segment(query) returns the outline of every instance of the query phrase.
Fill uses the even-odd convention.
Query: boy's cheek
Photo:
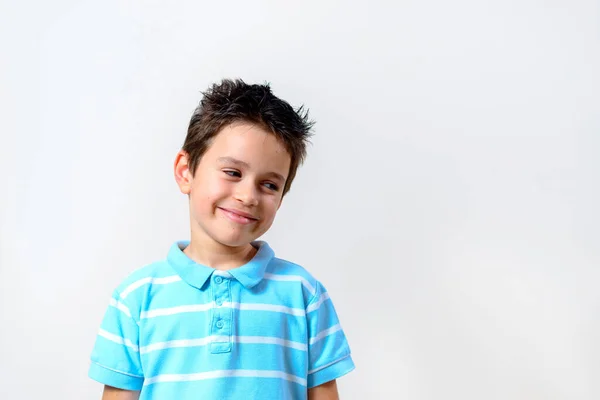
[[[278,208],[278,204],[269,204],[267,213],[266,213],[265,217],[267,217],[265,222],[269,225],[271,225],[275,219]]]

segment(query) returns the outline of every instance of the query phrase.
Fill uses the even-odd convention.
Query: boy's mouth
[[[226,216],[231,220],[238,223],[245,224],[256,222],[259,219],[252,215],[239,210],[231,209],[220,207],[218,207],[223,213]]]

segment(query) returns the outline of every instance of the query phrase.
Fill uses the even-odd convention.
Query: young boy
[[[207,90],[192,117],[185,142],[175,161],[174,175],[181,192],[189,196],[191,240],[173,243],[165,259],[133,272],[114,292],[100,329],[92,355],[89,376],[105,385],[103,399],[148,399],[171,400],[202,399],[320,399],[338,399],[336,379],[354,369],[349,348],[332,303],[324,286],[300,266],[278,258],[266,242],[256,240],[269,229],[306,153],[306,145],[312,125],[302,107],[295,111],[289,104],[273,95],[268,85],[249,85],[240,80],[225,80]]]

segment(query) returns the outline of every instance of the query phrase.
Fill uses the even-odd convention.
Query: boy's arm
[[[339,396],[337,388],[336,380],[332,380],[321,385],[315,387],[308,390],[308,400],[339,400]]]
[[[138,400],[140,392],[138,391],[133,391],[120,389],[106,385],[105,384],[103,393],[102,400]]]

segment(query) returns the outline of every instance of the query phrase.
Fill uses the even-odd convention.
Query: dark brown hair
[[[308,119],[308,111],[302,106],[295,110],[291,105],[275,96],[271,90],[269,84],[247,84],[240,79],[234,80],[225,79],[218,83],[212,85],[207,91],[203,92],[203,97],[192,115],[185,141],[182,148],[188,154],[190,171],[194,174],[201,158],[211,144],[213,138],[224,128],[234,122],[247,122],[256,124],[275,135],[284,145],[291,157],[291,163],[288,177],[283,190],[283,196],[289,191],[298,167],[304,160],[306,156],[306,147],[309,140],[314,122]]]

